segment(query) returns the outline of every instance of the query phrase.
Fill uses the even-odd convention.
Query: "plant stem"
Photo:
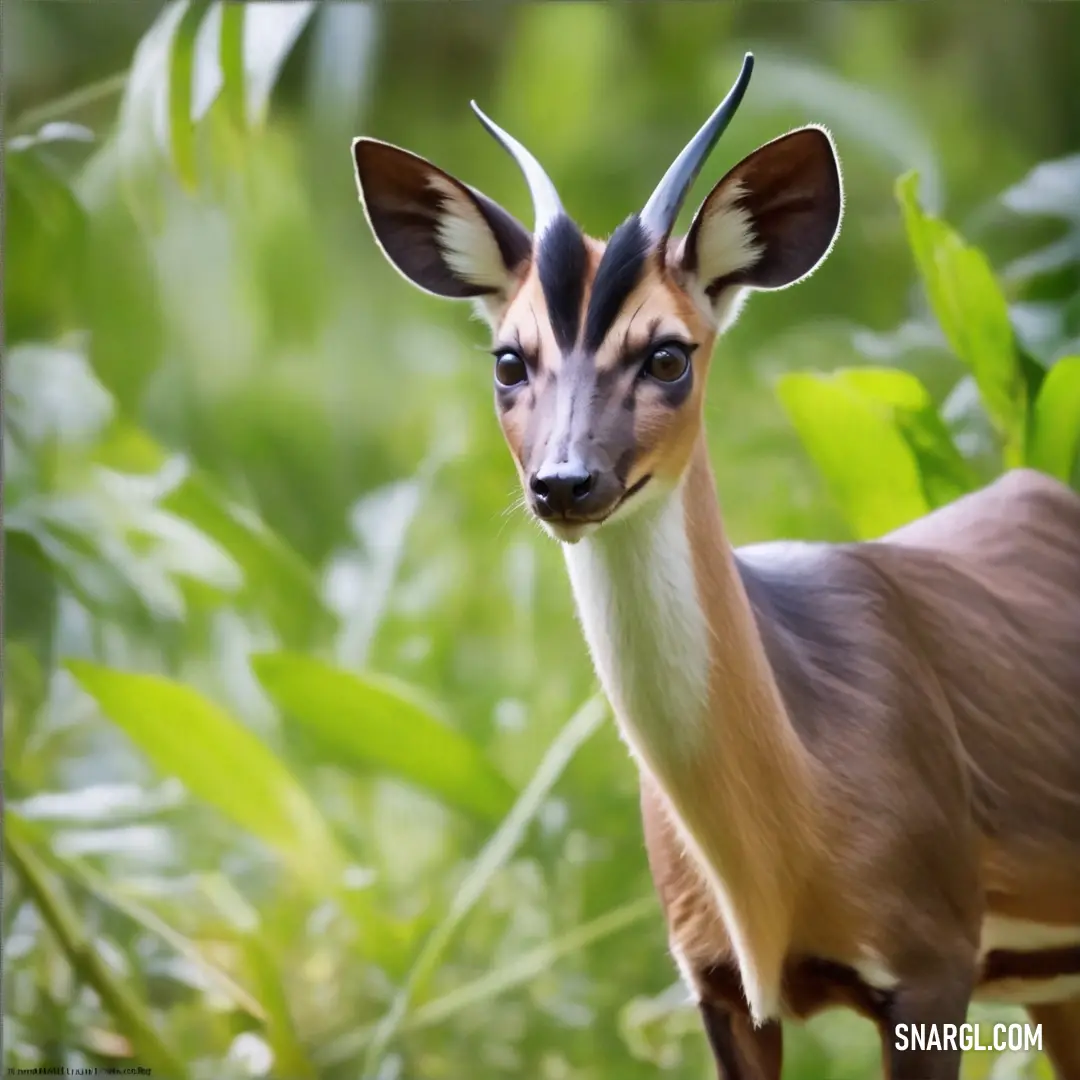
[[[126,85],[129,73],[125,69],[23,112],[13,125],[14,134],[24,134],[32,132],[51,120],[67,116],[121,93]]]

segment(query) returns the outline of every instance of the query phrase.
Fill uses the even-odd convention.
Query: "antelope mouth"
[[[652,478],[652,474],[647,474],[625,490],[611,506],[601,514],[591,518],[539,519],[560,542],[574,544],[596,530],[619,514],[630,500],[645,488]]]
[[[621,506],[636,494],[641,491],[652,478],[652,474],[646,474],[633,485],[625,491],[611,511],[611,513],[615,513]]]

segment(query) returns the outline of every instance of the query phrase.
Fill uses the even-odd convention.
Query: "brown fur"
[[[647,727],[648,716],[617,716],[641,767],[642,815],[650,865],[665,912],[673,950],[697,993],[719,1072],[727,1080],[779,1080],[782,1056],[780,1016],[806,1017],[832,1005],[853,1009],[878,1024],[891,1080],[957,1080],[958,1051],[899,1053],[892,1048],[896,1024],[962,1022],[974,993],[1080,971],[1080,947],[979,953],[987,914],[1060,927],[1080,927],[1080,497],[1055,481],[1023,469],[874,543],[731,548],[725,536],[702,425],[704,391],[714,339],[736,312],[745,289],[790,285],[824,257],[838,224],[842,199],[836,157],[825,134],[808,128],[770,143],[732,170],[708,196],[686,238],[651,253],[624,296],[616,275],[607,284],[621,303],[598,349],[569,340],[579,300],[583,326],[593,285],[603,277],[604,244],[563,230],[567,250],[585,251],[584,296],[573,294],[556,341],[536,264],[518,259],[523,229],[499,209],[413,156],[368,142],[356,149],[358,176],[372,226],[390,259],[419,285],[445,295],[479,295],[499,348],[516,349],[530,369],[528,381],[496,394],[501,423],[527,494],[538,463],[565,441],[599,478],[589,499],[608,529],[618,529],[623,498],[678,500],[696,600],[708,635],[704,717],[687,717],[688,734]],[[1080,1080],[1079,1003],[1031,1006],[1061,1080]],[[642,356],[668,335],[693,348],[692,383],[673,388],[643,377]],[[552,529],[570,543],[590,534],[595,518],[574,518],[572,506]],[[493,272],[483,221],[507,256],[505,273]],[[452,214],[464,215],[465,239],[442,228]],[[665,737],[692,736],[693,753],[684,752]],[[662,583],[675,590],[680,567],[668,566]]]
[[[914,973],[954,951],[971,956],[984,910],[1034,921],[1080,926],[1080,606],[1080,497],[1042,474],[1016,470],[993,485],[874,544],[809,547],[774,581],[741,566],[757,602],[751,605],[800,744],[823,776],[814,812],[787,824],[794,847],[809,851],[806,822],[816,822],[825,841],[805,868],[801,890],[808,902],[792,931],[784,974],[784,1001],[792,1015],[808,1016],[829,1005],[844,1004],[885,1025],[888,1003],[853,975],[857,946],[868,942],[896,974]],[[643,809],[650,860],[676,945],[699,971],[705,999],[743,1014],[746,1008],[728,944],[697,871],[681,853],[655,791],[644,785]],[[980,979],[1080,973],[1080,948],[1029,956],[990,953]],[[726,611],[748,609],[729,573],[736,560],[711,545],[711,557],[728,570]],[[716,817],[730,833],[745,816],[719,802]],[[1045,1016],[1074,1016],[1069,1007],[1042,1006]],[[756,789],[759,793],[783,781],[775,774]],[[800,864],[769,846],[788,866]]]

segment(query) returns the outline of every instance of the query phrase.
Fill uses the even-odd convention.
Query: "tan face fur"
[[[521,352],[528,371],[527,383],[509,390],[496,382],[496,410],[527,498],[532,494],[530,480],[564,460],[580,461],[597,474],[597,501],[588,502],[582,513],[548,525],[560,539],[574,540],[596,526],[597,521],[619,518],[656,493],[674,488],[683,472],[701,426],[703,391],[716,330],[675,282],[672,270],[651,257],[638,285],[632,290],[597,350],[561,349],[554,336],[539,275],[532,269],[494,327],[494,353],[509,345]],[[675,346],[684,347],[688,364],[686,372],[671,382],[652,377],[642,368],[659,346],[675,355]],[[582,320],[606,244],[590,238],[585,241],[588,258]]]
[[[704,388],[715,337],[733,320],[748,289],[782,289],[811,273],[827,253],[837,233],[842,210],[841,174],[830,137],[812,126],[773,140],[739,163],[714,187],[682,240],[652,237],[634,214],[605,243],[585,236],[561,210],[535,237],[496,204],[419,157],[372,139],[356,140],[354,151],[359,189],[372,230],[390,262],[414,284],[437,295],[473,301],[492,329],[497,413],[519,473],[527,505],[546,528],[562,541],[574,542],[602,524],[619,519],[679,483],[701,429]]]

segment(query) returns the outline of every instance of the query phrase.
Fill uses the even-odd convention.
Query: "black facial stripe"
[[[583,236],[575,224],[565,215],[560,215],[549,227],[542,238],[538,254],[538,272],[555,338],[561,349],[567,351],[573,347],[578,335],[587,264],[586,250]]]
[[[469,192],[473,196],[493,233],[504,263],[508,270],[515,270],[528,260],[531,254],[531,236],[518,221],[500,206],[476,190],[469,187]]]
[[[593,285],[587,313],[583,346],[587,353],[594,353],[599,349],[625,302],[640,280],[650,248],[650,242],[637,215],[633,215],[617,228],[610,240],[599,265]]]

